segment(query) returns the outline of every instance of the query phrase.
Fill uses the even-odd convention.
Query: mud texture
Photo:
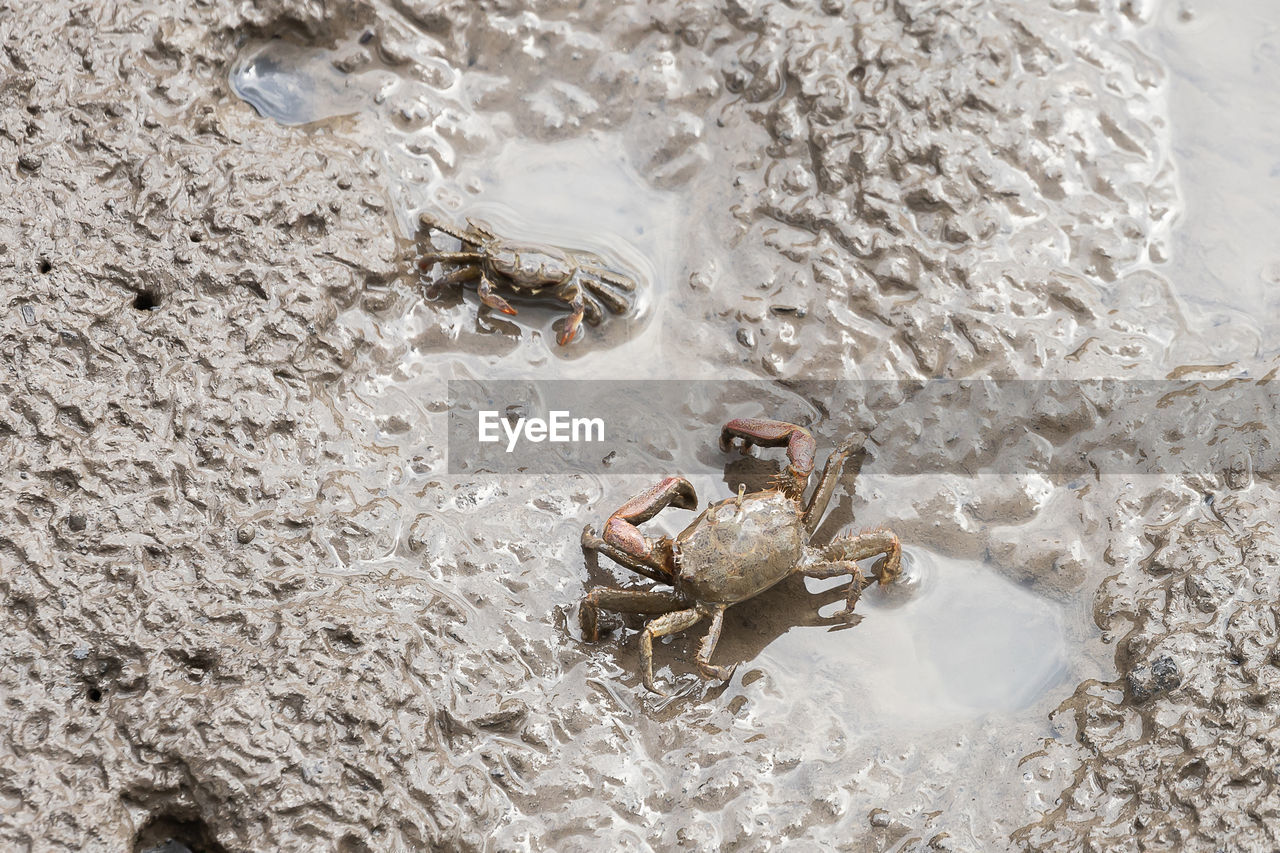
[[[1275,849],[1277,834],[1275,459],[1223,452],[1196,475],[1107,476],[1063,484],[1045,473],[983,475],[998,456],[957,459],[934,447],[949,474],[899,477],[878,469],[874,448],[913,447],[909,418],[876,433],[884,413],[934,403],[791,388],[789,379],[1263,375],[1276,366],[1187,319],[1171,285],[1170,236],[1179,210],[1162,67],[1138,42],[1154,11],[1134,2],[772,2],[600,4],[496,2],[0,3],[0,803],[0,847],[19,850],[136,850],[174,841],[210,850],[770,849],[787,840],[845,850]],[[651,480],[646,474],[464,477],[445,473],[445,379],[456,376],[631,377],[780,378],[768,414],[811,423],[824,452],[853,430],[872,432],[872,454],[845,478],[822,535],[892,523],[916,569],[906,585],[860,603],[861,624],[833,632],[814,615],[840,595],[792,583],[730,612],[717,663],[740,666],[727,686],[690,676],[697,632],[657,650],[659,675],[677,694],[659,702],[639,687],[634,623],[596,646],[577,637],[575,604],[586,587],[624,577],[581,556],[577,535]],[[602,253],[653,259],[641,312],[561,351],[536,307],[512,322],[477,313],[473,293],[424,302],[409,225],[420,208],[455,217],[506,202],[511,228],[555,233],[480,171],[516,142],[531,150],[570,143],[618,151],[653,205],[581,213],[587,222],[639,221],[645,231],[601,235]],[[242,53],[275,37],[332,56],[341,73],[378,83],[362,108],[291,127],[262,116],[233,94],[227,78]],[[1128,438],[1121,425],[1064,391],[1037,414],[1051,444],[1083,436],[1102,452]],[[1046,651],[1033,684],[1009,684],[949,650],[974,637]],[[770,468],[751,462],[695,484],[705,501]],[[582,200],[599,176],[577,161],[562,194]],[[669,419],[715,436],[709,413],[684,410]],[[571,229],[560,243],[598,248]]]

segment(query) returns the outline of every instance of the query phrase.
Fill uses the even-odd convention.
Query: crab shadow
[[[793,575],[755,598],[734,605],[726,611],[722,634],[712,660],[716,665],[737,667],[734,678],[744,675],[772,642],[793,629],[823,628],[829,631],[841,631],[856,627],[863,617],[855,613],[851,619],[820,616],[821,609],[843,607],[847,585],[843,582],[821,592],[809,592],[803,577]],[[731,682],[701,681],[694,660],[709,624],[704,620],[686,631],[654,644],[654,677],[664,689],[691,699],[714,698],[724,691]],[[615,656],[618,666],[631,674],[636,688],[643,691],[639,676],[639,634],[654,615],[607,613],[601,615],[601,636],[599,642],[588,647],[607,651]],[[625,570],[612,571],[601,566],[595,554],[587,555],[589,589],[597,585],[620,586],[619,577]],[[646,581],[625,588],[662,588]]]

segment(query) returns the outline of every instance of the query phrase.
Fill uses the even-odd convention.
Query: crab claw
[[[507,315],[515,315],[519,312],[495,291],[494,285],[487,275],[482,274],[477,291],[482,303],[488,307]]]
[[[502,297],[492,292],[481,294],[481,300],[483,304],[506,315],[515,315],[519,312]]]
[[[566,320],[563,328],[557,339],[558,345],[564,346],[571,342],[576,336],[581,326],[582,318],[582,313],[576,313],[569,316]]]

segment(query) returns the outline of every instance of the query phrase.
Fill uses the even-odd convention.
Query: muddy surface
[[[332,3],[0,3],[0,460],[0,841],[15,850],[769,849],[784,840],[850,850],[1275,849],[1277,838],[1277,466],[1272,409],[1221,423],[1154,403],[1118,418],[1068,380],[1266,377],[1277,367],[1274,137],[1280,118],[1266,93],[1280,54],[1280,19],[1263,3],[1114,2]],[[730,611],[716,662],[739,667],[726,685],[693,675],[698,630],[656,650],[663,700],[640,687],[636,621],[596,645],[581,642],[575,604],[589,585],[629,583],[624,572],[582,557],[578,534],[654,479],[648,469],[457,475],[448,466],[448,379],[752,379],[714,402],[647,414],[651,450],[666,430],[713,439],[723,415],[775,415],[811,425],[823,454],[851,431],[869,432],[868,455],[847,474],[818,539],[889,524],[907,545],[904,583],[865,595],[859,624],[833,631],[839,584],[792,581]],[[591,252],[642,283],[636,310],[556,347],[557,310],[528,304],[515,319],[478,312],[474,291],[433,290],[412,264],[418,213],[481,218],[505,234]],[[1024,473],[1007,466],[1011,446],[927,444],[918,427],[972,401],[819,380],[989,377],[1064,380],[1033,412],[983,422],[1036,432]],[[704,502],[770,475],[777,455],[743,461],[710,451],[693,482]],[[1194,465],[1145,471],[1123,459],[1138,428],[1185,447]],[[1102,461],[1083,476],[1062,477],[1046,462],[1057,449]],[[688,516],[672,513],[653,526],[674,533]]]

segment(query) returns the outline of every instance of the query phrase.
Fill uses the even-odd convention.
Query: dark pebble
[[[1139,665],[1130,672],[1126,679],[1130,694],[1137,703],[1145,702],[1156,696],[1167,692],[1179,686],[1182,680],[1182,675],[1175,661],[1168,654],[1156,658],[1148,665]]]

